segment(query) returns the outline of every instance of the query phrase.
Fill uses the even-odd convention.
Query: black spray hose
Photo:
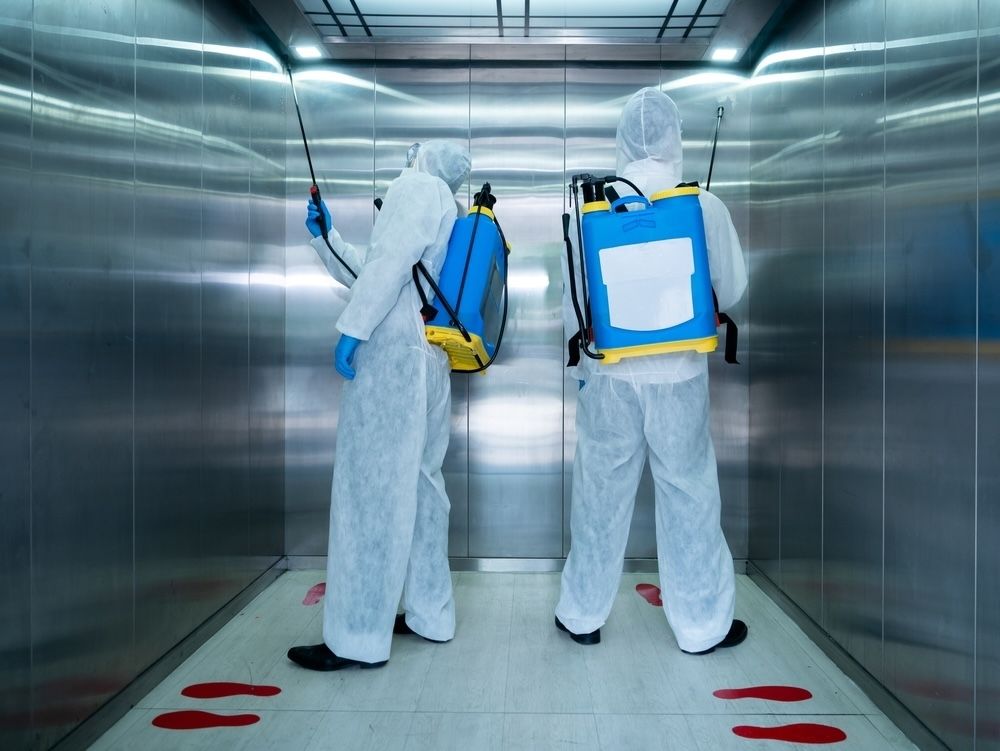
[[[329,240],[329,229],[326,225],[326,220],[323,211],[322,197],[317,183],[303,121],[298,101],[292,74],[290,68],[287,70],[303,143],[312,182],[310,189],[310,197],[318,212],[318,220],[323,240],[332,254],[355,280],[359,278],[357,274],[334,249]]]
[[[477,210],[474,220],[461,281],[455,309],[460,309],[471,261],[471,256],[478,227],[481,215],[481,211]],[[486,197],[490,194],[491,185],[487,182],[482,185],[481,191],[477,194],[474,208],[481,209],[486,201]]]
[[[630,186],[638,196],[645,197],[643,193],[636,184],[625,178],[615,175],[610,175],[602,178],[604,182],[622,182]]]
[[[575,179],[573,184],[574,204],[578,236],[578,251],[580,259],[580,274],[582,291],[584,299],[583,312],[583,318],[585,326],[580,332],[581,348],[588,357],[599,360],[605,359],[605,355],[593,352],[589,346],[589,337],[592,330],[592,320],[587,283],[586,265],[582,235],[582,221],[580,213],[580,206],[578,188]],[[571,294],[575,302],[575,281],[571,261],[568,261],[571,280],[573,287]],[[571,242],[568,246],[571,250]]]
[[[583,311],[585,327],[581,329],[581,342],[586,341],[592,322],[589,300],[588,284],[585,271],[586,267],[585,262],[582,235],[582,222],[580,212],[578,183],[573,179],[571,198],[574,206],[577,232],[578,236],[578,249],[580,260],[581,285],[583,297]]]
[[[564,240],[566,247],[571,299],[576,319],[578,324],[581,348],[587,356],[593,359],[604,359],[604,355],[592,352],[589,348],[587,333],[587,327],[578,297],[576,287],[576,280],[573,257],[573,249],[569,230],[571,218],[569,213],[564,213],[562,217],[564,236]],[[581,267],[581,277],[585,275],[585,270]]]
[[[713,144],[708,175],[705,186],[705,191],[709,190],[714,164],[720,129],[724,113],[724,108],[721,104],[717,110],[717,124],[713,142]]]

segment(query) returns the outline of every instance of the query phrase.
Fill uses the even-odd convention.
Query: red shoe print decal
[[[260,717],[253,714],[227,715],[221,715],[209,712],[190,710],[184,710],[165,713],[157,716],[152,722],[153,726],[173,730],[191,730],[224,727],[239,727],[251,725],[260,721]]]
[[[190,698],[201,699],[214,699],[241,695],[270,697],[281,693],[281,688],[274,686],[244,684],[246,683],[220,682],[210,682],[188,686],[181,691],[182,695]]]
[[[775,740],[803,744],[829,744],[841,742],[847,739],[846,733],[838,728],[826,725],[810,723],[798,723],[772,727],[744,726],[735,726],[731,731],[739,737],[750,739]]]
[[[738,689],[721,689],[713,692],[714,696],[721,699],[735,699],[752,698],[783,702],[794,702],[807,700],[812,698],[812,693],[805,689],[791,686],[754,686]]]
[[[652,584],[646,583],[639,583],[635,588],[639,595],[643,597],[651,605],[659,607],[663,605],[661,597],[661,592],[660,588]]]
[[[310,588],[302,602],[303,605],[311,606],[320,602],[323,598],[325,594],[326,588],[325,582],[321,582]]]

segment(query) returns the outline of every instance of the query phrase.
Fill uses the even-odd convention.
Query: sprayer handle
[[[320,228],[322,237],[328,240],[329,230],[327,226],[325,214],[323,210],[323,204],[321,194],[318,185],[314,184],[310,186],[310,196],[312,201],[316,207],[319,215],[317,220]]]
[[[647,207],[651,207],[651,202],[644,196],[630,195],[628,196],[620,197],[610,205],[610,211],[614,212],[621,206],[632,203],[642,203]]]

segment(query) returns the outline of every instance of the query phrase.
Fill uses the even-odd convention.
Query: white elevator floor
[[[851,681],[745,576],[738,576],[736,613],[750,625],[745,644],[704,657],[680,653],[660,608],[650,604],[635,591],[637,583],[659,584],[656,575],[626,574],[600,646],[578,646],[552,625],[560,578],[555,574],[454,573],[458,625],[455,641],[440,646],[412,636],[395,637],[389,665],[376,670],[315,673],[293,666],[284,655],[290,646],[321,641],[322,605],[304,605],[307,592],[324,578],[320,571],[294,571],[284,574],[158,686],[92,747],[96,749],[340,749],[464,751],[519,749],[545,751],[562,748],[616,750],[677,749],[701,751],[818,748],[779,740],[750,740],[733,734],[734,725],[772,727],[813,722],[841,729],[847,738],[828,747],[861,751],[915,748]],[[152,725],[157,716],[176,710],[201,710],[225,715],[252,714],[261,718],[253,725],[196,730],[166,730]],[[182,689],[192,684],[227,681],[280,687],[280,694],[197,700],[181,696]],[[790,703],[750,698],[723,700],[712,695],[715,690],[774,685],[800,687],[812,693],[812,699]]]

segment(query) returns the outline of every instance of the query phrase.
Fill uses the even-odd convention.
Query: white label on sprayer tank
[[[605,248],[599,251],[602,278],[607,288],[610,323],[613,327],[636,331],[652,331],[676,326],[693,319],[694,311],[691,279],[695,269],[692,239],[688,238],[677,238]]]

